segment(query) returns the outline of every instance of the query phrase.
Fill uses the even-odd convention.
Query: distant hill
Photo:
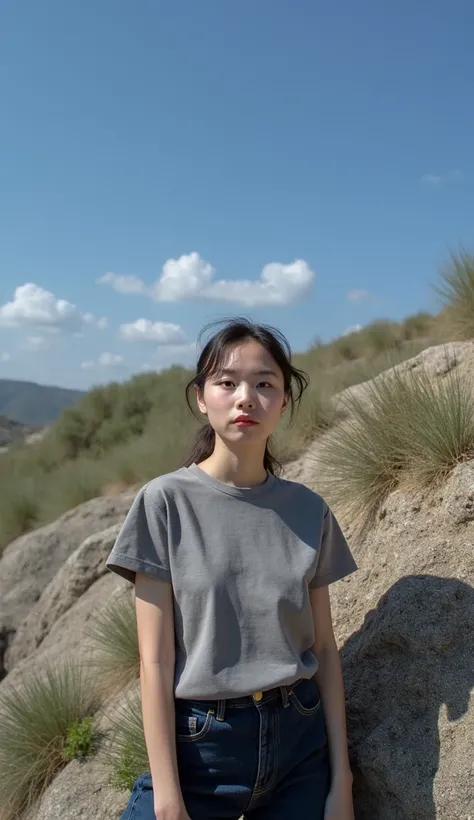
[[[63,410],[74,405],[82,396],[84,392],[64,388],[40,385],[32,382],[0,379],[0,414],[12,420],[26,425],[41,426],[55,421]]]

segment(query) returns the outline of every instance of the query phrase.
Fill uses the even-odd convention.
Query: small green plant
[[[451,253],[449,262],[442,269],[440,275],[440,284],[434,288],[440,297],[446,309],[446,318],[456,336],[462,339],[470,339],[474,337],[474,255],[461,248],[460,251]]]
[[[65,743],[63,751],[64,759],[68,761],[80,757],[87,757],[93,755],[95,751],[93,726],[92,717],[88,716],[81,721],[75,721],[68,729]]]
[[[109,779],[109,784],[118,789],[131,790],[137,775],[138,767],[137,767],[132,747],[128,744],[123,747],[117,754],[114,767],[111,775]]]
[[[106,693],[122,689],[139,677],[140,662],[135,608],[131,597],[127,594],[122,593],[110,602],[97,614],[89,622],[89,640],[92,646],[93,650],[89,663],[95,671],[100,689]]]
[[[139,687],[135,687],[132,691],[128,691],[120,707],[113,713],[108,740],[104,748],[104,759],[110,774],[109,782],[117,788],[131,788],[135,780],[142,774],[149,772],[149,763],[144,734]]]
[[[69,759],[65,754],[66,747],[71,752],[75,743],[75,749],[79,751],[79,740],[86,740],[87,728],[74,729],[75,724],[80,726],[84,720],[94,713],[98,704],[92,680],[82,669],[67,663],[56,667],[49,667],[42,673],[33,674],[23,681],[19,689],[6,691],[0,698],[0,805],[7,808],[2,820],[12,820],[31,806]]]

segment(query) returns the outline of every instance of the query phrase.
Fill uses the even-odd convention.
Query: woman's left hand
[[[354,820],[354,813],[352,793],[352,782],[346,783],[341,783],[333,782],[325,804],[324,820]]]

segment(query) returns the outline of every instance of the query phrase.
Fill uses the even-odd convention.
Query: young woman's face
[[[197,391],[198,408],[208,416],[209,422],[215,431],[222,439],[234,442],[266,440],[276,429],[280,417],[287,405],[288,398],[284,390],[284,380],[282,372],[269,352],[255,340],[251,339],[230,347],[221,365],[221,369],[206,381],[202,392]]]

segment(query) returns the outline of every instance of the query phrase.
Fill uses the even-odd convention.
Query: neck
[[[265,447],[256,447],[254,443],[251,447],[230,449],[217,435],[213,454],[197,465],[210,475],[226,484],[233,486],[249,487],[263,483],[268,476],[263,463]]]

